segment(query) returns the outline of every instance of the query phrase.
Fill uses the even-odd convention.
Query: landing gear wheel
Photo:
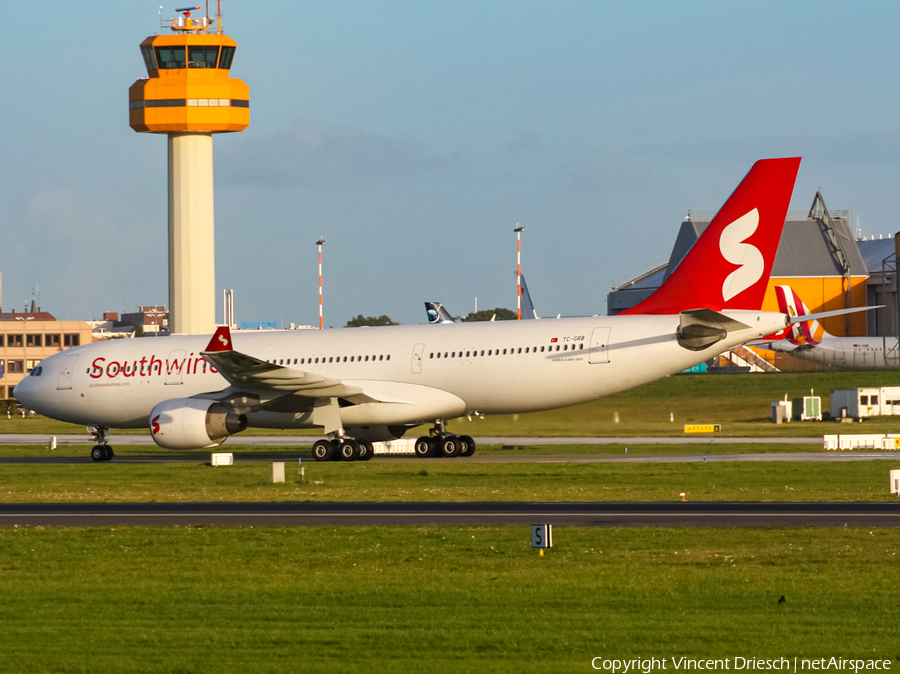
[[[447,458],[452,458],[459,455],[461,450],[461,444],[459,438],[454,435],[448,435],[440,440],[439,444],[441,455]]]
[[[472,437],[465,435],[459,436],[459,440],[461,444],[461,448],[459,456],[467,457],[468,456],[472,456],[475,452],[476,445]]]
[[[422,436],[417,439],[414,447],[415,455],[420,458],[426,458],[432,456],[434,447],[432,438],[426,436]]]
[[[340,443],[340,456],[343,461],[355,461],[360,458],[360,449],[359,444],[355,439],[347,438]]]
[[[333,438],[330,442],[332,447],[331,458],[330,460],[335,461],[341,461],[342,459],[340,451],[340,446],[341,444],[339,440]]]
[[[325,439],[321,439],[314,442],[312,453],[316,461],[327,461],[331,459],[333,452],[333,447],[331,442]]]
[[[93,461],[98,462],[107,460],[106,451],[105,446],[101,445],[97,445],[92,448],[90,455]]]
[[[366,440],[359,441],[359,461],[367,461],[371,460],[374,455],[374,447],[372,443]]]

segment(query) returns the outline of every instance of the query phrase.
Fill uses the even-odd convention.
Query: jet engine
[[[190,398],[165,400],[154,407],[150,415],[150,428],[153,439],[160,446],[167,449],[198,449],[218,446],[230,435],[245,430],[247,426],[247,417],[231,410],[221,403],[215,401]]]

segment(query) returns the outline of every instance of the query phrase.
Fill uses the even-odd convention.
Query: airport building
[[[59,321],[51,313],[39,311],[0,313],[0,400],[9,398],[15,385],[31,372],[42,359],[71,347],[91,343],[93,339],[91,325],[84,321]]]
[[[855,237],[851,229],[852,211],[829,211],[821,194],[817,192],[809,211],[788,213],[762,310],[779,311],[774,286],[790,285],[813,313],[853,307],[885,305],[882,309],[829,318],[822,321],[823,327],[834,336],[897,336],[899,331],[895,239],[862,240]],[[715,213],[690,213],[681,224],[668,262],[612,290],[608,296],[608,313],[614,315],[634,306],[654,292],[675,268],[711,221]],[[755,369],[810,369],[813,365],[784,354],[743,348],[735,350],[736,360]]]

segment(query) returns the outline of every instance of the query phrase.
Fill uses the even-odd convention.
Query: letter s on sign
[[[101,357],[97,357],[92,363],[92,370],[90,374],[90,378],[100,378],[102,375],[104,370],[103,363],[105,362],[105,358]]]

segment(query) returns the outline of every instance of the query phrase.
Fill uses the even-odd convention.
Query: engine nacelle
[[[247,418],[228,409],[221,403],[214,401],[189,398],[165,400],[154,407],[150,415],[150,428],[153,439],[161,447],[168,449],[198,449],[218,446],[230,435],[245,430],[247,426]]]

